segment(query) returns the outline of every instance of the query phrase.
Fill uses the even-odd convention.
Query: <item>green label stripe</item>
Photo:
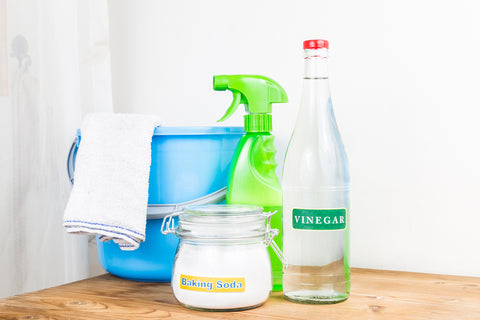
[[[292,216],[292,224],[294,229],[313,230],[342,230],[346,228],[346,208],[341,208],[339,209],[293,209]]]

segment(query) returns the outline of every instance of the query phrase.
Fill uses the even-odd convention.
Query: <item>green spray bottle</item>
[[[274,239],[278,246],[282,249],[282,192],[280,183],[275,171],[277,164],[275,160],[276,150],[273,143],[274,137],[270,132],[272,128],[272,103],[287,103],[288,99],[284,89],[275,81],[266,77],[254,75],[218,75],[213,77],[213,89],[221,91],[230,90],[233,94],[233,101],[225,114],[219,121],[223,121],[231,116],[240,104],[244,104],[246,113],[244,117],[244,125],[246,134],[240,140],[235,151],[230,168],[229,177],[227,186],[226,203],[231,204],[250,204],[264,207],[264,211],[276,212],[271,219],[272,228],[278,229],[281,233]],[[269,246],[269,253],[272,267],[273,285],[273,291],[282,291],[283,263]]]

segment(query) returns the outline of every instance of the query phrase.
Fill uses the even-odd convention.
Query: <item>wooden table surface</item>
[[[237,312],[203,312],[190,310],[179,305],[173,295],[169,284],[128,281],[108,274],[56,287],[6,298],[0,300],[0,319],[164,319],[329,319],[387,319],[391,320],[402,319],[446,319],[450,320],[473,319],[480,319],[480,278],[424,274],[364,269],[352,269],[352,290],[350,298],[344,302],[332,305],[305,305],[292,303],[284,300],[281,293],[273,293],[265,304],[259,308]]]

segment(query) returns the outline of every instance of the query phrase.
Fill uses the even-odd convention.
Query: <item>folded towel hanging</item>
[[[64,217],[64,225],[69,233],[88,234],[98,235],[102,241],[112,240],[118,244],[122,250],[135,250],[145,238],[146,219],[148,200],[148,184],[151,160],[151,142],[155,127],[161,123],[157,117],[145,115],[127,114],[93,113],[86,116],[81,126],[82,140],[76,156],[75,173],[75,182],[66,207]]]

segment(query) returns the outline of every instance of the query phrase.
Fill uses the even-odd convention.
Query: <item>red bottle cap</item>
[[[315,39],[311,40],[307,40],[303,42],[303,48],[306,49],[319,49],[324,48],[328,49],[329,48],[329,44],[327,40],[318,39]]]

